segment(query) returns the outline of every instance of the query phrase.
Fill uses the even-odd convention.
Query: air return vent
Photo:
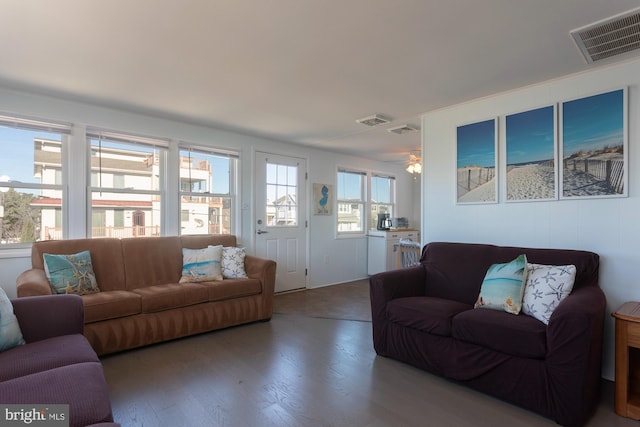
[[[640,49],[640,8],[633,10],[571,31],[573,37],[588,63],[594,62]]]
[[[370,116],[359,119],[356,120],[356,122],[369,126],[375,126],[387,123],[391,122],[390,121],[390,120],[378,114],[377,114]]]
[[[398,134],[402,134],[407,133],[416,132],[418,129],[409,125],[405,124],[400,126],[387,129],[387,131]]]

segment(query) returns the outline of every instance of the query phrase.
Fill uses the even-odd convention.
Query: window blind
[[[61,134],[71,134],[72,124],[70,123],[39,119],[25,116],[17,116],[0,113],[0,126],[15,128],[19,129]]]

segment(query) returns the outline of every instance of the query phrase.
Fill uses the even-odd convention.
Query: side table
[[[640,421],[640,302],[626,302],[611,314],[615,319],[615,412],[619,415],[631,418]]]

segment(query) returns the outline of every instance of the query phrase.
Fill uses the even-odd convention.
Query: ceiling
[[[420,127],[420,114],[454,104],[609,64],[616,58],[587,65],[569,31],[640,6],[640,0],[394,0],[162,0],[150,1],[112,0],[103,2],[80,0],[0,0],[0,85],[111,107],[387,161],[405,161],[410,151],[420,149],[420,132],[397,135],[386,130],[404,124]],[[356,123],[356,119],[377,113],[384,115],[393,122],[373,128]]]

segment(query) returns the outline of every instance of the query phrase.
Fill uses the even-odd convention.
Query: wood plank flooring
[[[404,426],[555,426],[554,422],[527,411],[392,360],[376,356],[371,343],[371,322],[312,317],[295,314],[275,314],[270,322],[245,325],[108,356],[102,359],[111,394],[115,420],[126,426],[296,426],[365,426],[369,427]],[[613,386],[605,381],[602,402],[588,426],[637,427],[637,422],[616,416],[613,410]]]

